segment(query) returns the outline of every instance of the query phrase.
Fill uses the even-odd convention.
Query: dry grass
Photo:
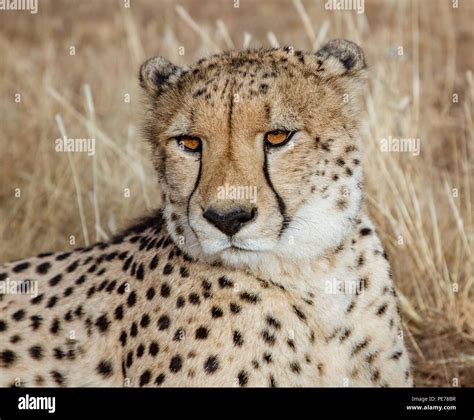
[[[51,250],[60,250],[107,238],[129,220],[158,205],[155,177],[137,126],[140,103],[136,80],[137,67],[146,56],[161,54],[178,63],[190,62],[203,55],[233,47],[286,44],[314,51],[328,38],[343,37],[359,42],[366,51],[372,74],[367,99],[367,123],[365,127],[367,204],[392,261],[395,282],[401,295],[407,341],[411,351],[418,386],[474,386],[473,216],[473,114],[474,94],[472,41],[473,2],[459,1],[459,9],[453,9],[450,1],[365,1],[366,14],[325,11],[323,1],[240,1],[240,8],[234,8],[232,0],[210,1],[133,1],[131,9],[123,8],[123,0],[107,1],[80,0],[75,2],[39,0],[39,15],[22,12],[0,12],[1,97],[0,164],[0,260],[9,260]],[[74,138],[93,137],[97,139],[95,157],[54,152],[54,140],[63,132]],[[421,138],[421,155],[380,152],[379,142],[381,137]],[[76,55],[69,55],[69,46],[76,46]],[[15,93],[21,93],[21,103],[15,103]],[[397,55],[397,46],[403,46],[404,55]],[[459,102],[452,103],[453,93],[458,94]],[[130,197],[123,196],[126,188],[130,189]],[[130,93],[130,104],[123,100]]]

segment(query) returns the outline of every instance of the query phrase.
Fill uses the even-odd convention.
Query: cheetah
[[[36,293],[3,293],[0,297],[0,386],[121,387],[163,386],[168,387],[397,387],[413,385],[388,258],[363,205],[360,120],[367,66],[362,49],[350,41],[332,40],[316,52],[301,52],[289,47],[226,52],[203,59],[191,66],[179,67],[160,57],[150,58],[141,67],[138,78],[144,93],[144,134],[150,144],[163,206],[109,241],[61,253],[44,253],[34,257],[1,265],[0,284]]]

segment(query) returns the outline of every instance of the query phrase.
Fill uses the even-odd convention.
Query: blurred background
[[[474,386],[473,189],[473,139],[474,59],[473,40],[474,2],[469,0],[365,0],[363,14],[355,10],[326,10],[327,1],[303,0],[79,0],[38,0],[38,11],[0,11],[0,261],[22,258],[43,252],[65,250],[107,238],[139,216],[160,205],[155,174],[149,162],[147,147],[140,134],[141,99],[136,78],[139,66],[148,56],[163,55],[178,64],[191,63],[201,57],[226,49],[286,45],[314,52],[329,39],[343,37],[356,42],[364,48],[370,68],[363,136],[365,146],[366,204],[389,256],[401,304],[405,337],[413,361],[416,386]],[[55,152],[55,140],[65,134],[69,138],[95,138],[95,154]],[[381,151],[380,141],[389,138],[420,138],[420,155]]]

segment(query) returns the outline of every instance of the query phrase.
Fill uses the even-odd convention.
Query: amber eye
[[[273,130],[275,131],[267,132],[265,135],[265,144],[268,146],[273,147],[277,147],[282,146],[288,142],[291,138],[295,132],[295,131],[289,132],[291,131],[281,130]]]
[[[190,152],[197,152],[201,150],[201,141],[198,137],[190,136],[179,136],[181,137],[177,137],[178,146],[183,150]]]

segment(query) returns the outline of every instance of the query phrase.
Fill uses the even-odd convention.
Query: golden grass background
[[[0,262],[52,250],[59,251],[110,237],[134,218],[159,205],[156,177],[147,158],[147,148],[140,135],[140,94],[136,80],[138,67],[146,57],[161,54],[181,65],[222,49],[284,44],[307,50],[317,50],[327,39],[343,37],[359,43],[365,50],[371,73],[367,95],[364,131],[367,205],[391,260],[395,282],[400,295],[406,341],[412,356],[417,386],[474,386],[473,217],[473,131],[474,67],[473,40],[474,2],[461,0],[455,9],[451,0],[385,1],[365,0],[365,14],[347,11],[326,11],[322,0],[241,0],[237,9],[233,0],[131,1],[129,9],[123,0],[39,1],[39,13],[0,11],[0,180]],[[96,156],[54,152],[54,141],[60,136],[59,121],[70,138],[96,138]],[[386,137],[421,138],[421,154],[381,153],[379,141]],[[21,94],[21,102],[15,102],[15,94]],[[124,189],[130,189],[130,197],[124,197]],[[70,55],[70,46],[75,47],[75,55]]]

